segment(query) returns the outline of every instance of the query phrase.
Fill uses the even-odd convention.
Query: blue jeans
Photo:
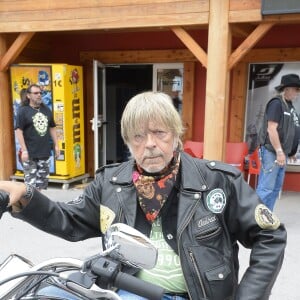
[[[118,293],[122,300],[147,300],[146,298],[133,294],[124,290],[119,290]],[[164,294],[162,300],[184,300],[187,299],[179,296],[177,296]]]
[[[42,288],[38,293],[37,291],[37,295],[39,295],[43,297],[48,297],[46,296],[52,297],[56,297],[59,299],[78,300],[82,299],[78,297],[77,297],[73,294],[56,286],[49,286]]]
[[[80,298],[76,297],[76,296],[66,291],[54,286],[50,286],[43,288],[38,294],[38,295],[42,295],[55,297],[55,296],[62,299],[75,300],[80,300]],[[147,299],[137,295],[131,293],[124,290],[120,290],[116,293],[121,297],[122,300],[147,300]],[[185,298],[179,296],[165,295],[164,295],[162,299],[163,300],[185,300]]]
[[[273,211],[275,203],[278,197],[284,181],[286,167],[281,167],[275,162],[276,158],[276,154],[270,151],[263,146],[261,146],[260,151],[261,167],[256,192],[261,199],[268,208]]]

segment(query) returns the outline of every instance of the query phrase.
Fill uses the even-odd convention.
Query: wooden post
[[[194,123],[193,115],[194,105],[194,88],[195,90],[194,83],[195,63],[193,62],[185,62],[184,65],[184,81],[183,92],[184,90],[183,96],[182,117],[183,123],[186,129],[184,137],[184,140],[188,139],[192,139]]]
[[[0,120],[1,124],[0,131],[0,180],[8,180],[13,173],[15,152],[13,140],[13,126],[12,103],[9,92],[10,91],[8,73],[7,71],[0,71]],[[0,57],[2,57],[7,50],[6,45],[6,41],[4,35],[0,35]]]
[[[246,106],[247,87],[248,71],[247,73],[248,68],[248,64],[244,62],[241,62],[236,65],[232,71],[231,78],[232,83],[231,88],[231,95],[229,121],[229,125],[228,142],[238,142],[243,141],[244,137],[245,112]]]
[[[208,58],[207,71],[206,94],[204,135],[204,158],[208,159],[223,160],[225,153],[225,143],[227,135],[228,92],[229,74],[227,66],[228,66],[228,59],[231,49],[231,35],[229,29],[228,17],[229,9],[229,0],[210,0],[209,30],[208,37]]]

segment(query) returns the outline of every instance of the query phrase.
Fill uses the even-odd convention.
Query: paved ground
[[[300,300],[300,290],[298,285],[300,277],[299,273],[300,265],[300,236],[299,232],[300,226],[300,193],[292,192],[283,192],[280,199],[277,201],[274,212],[275,212],[281,221],[286,227],[288,235],[288,239],[284,262],[281,270],[275,283],[270,300]],[[241,248],[241,261],[244,269],[248,261],[249,251]]]
[[[0,263],[11,253],[18,253],[28,258],[35,263],[37,263],[53,257],[67,257],[84,258],[97,253],[100,247],[100,239],[93,239],[86,241],[74,243],[68,242],[50,235],[45,234],[22,221],[16,220],[5,214],[0,221]],[[272,292],[271,300],[296,300],[300,299],[300,294],[298,285],[300,277],[299,273],[300,265],[300,236],[299,232],[300,226],[300,193],[287,192],[283,192],[281,197],[276,204],[275,211],[278,216],[286,226],[288,233],[288,241],[285,258],[282,269],[279,275]],[[63,190],[60,185],[51,184],[46,193],[50,198],[65,201],[72,199],[82,192],[83,185],[73,186],[68,190]],[[245,271],[249,256],[249,251],[241,248],[240,256],[241,268],[241,272]]]

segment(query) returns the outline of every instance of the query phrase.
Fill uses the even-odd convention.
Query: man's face
[[[174,145],[177,146],[173,133],[168,130],[164,125],[155,123],[150,122],[144,126],[137,132],[133,136],[129,138],[129,148],[138,165],[146,171],[150,173],[155,173],[160,171],[167,166],[173,157],[173,153],[175,149]]]
[[[300,89],[296,87],[286,87],[284,90],[284,98],[287,100],[291,100],[291,101],[296,99],[298,96]]]
[[[42,102],[41,91],[41,89],[37,87],[33,86],[28,94],[27,94],[30,101],[30,105],[34,106],[35,107],[39,107]]]

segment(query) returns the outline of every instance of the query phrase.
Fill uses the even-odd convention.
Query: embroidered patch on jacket
[[[214,213],[221,213],[223,210],[226,204],[226,198],[225,194],[222,189],[218,188],[211,191],[209,193],[206,198],[206,202],[208,209]]]
[[[260,228],[265,229],[270,229],[275,230],[280,226],[280,222],[277,216],[263,204],[258,204],[255,210],[255,219]]]
[[[111,225],[112,224],[115,217],[115,213],[109,208],[107,206],[101,205],[100,206],[100,228],[102,233],[105,233],[107,230]]]

